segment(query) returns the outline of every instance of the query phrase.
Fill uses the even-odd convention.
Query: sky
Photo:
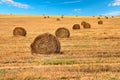
[[[74,15],[83,16],[96,16],[100,15],[113,16],[120,15],[120,0],[0,0],[0,14],[14,14],[31,15],[44,15],[42,14],[49,15],[63,15],[70,16]]]

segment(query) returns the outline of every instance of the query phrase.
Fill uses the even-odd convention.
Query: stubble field
[[[120,17],[113,17],[115,18],[110,17],[106,20],[103,16],[102,19],[104,23],[103,25],[98,25],[98,21],[97,17],[65,17],[60,21],[56,21],[56,18],[60,18],[60,16],[52,17],[44,19],[42,16],[26,16],[4,15],[0,15],[0,80],[120,80]],[[64,27],[70,30],[70,38],[59,38],[61,45],[61,52],[64,54],[46,54],[32,55],[31,52],[30,45],[33,41],[35,37],[46,32],[55,35],[55,31],[60,27]],[[27,36],[25,37],[14,37],[13,34],[13,29],[16,27],[21,27],[25,28],[27,32]],[[82,25],[80,30],[73,30],[72,27],[75,23],[81,24],[82,21],[85,21],[91,24],[91,29],[85,29],[84,30]]]

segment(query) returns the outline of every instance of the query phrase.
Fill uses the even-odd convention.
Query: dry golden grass
[[[4,15],[0,15],[0,68],[0,80],[120,80],[120,27],[120,17],[108,18],[110,19],[101,18],[101,20],[105,22],[104,23],[103,25],[98,25],[98,21],[97,17],[77,17],[67,16],[69,17],[64,16],[64,18],[60,21],[56,21],[56,18],[60,18],[60,16],[52,16],[48,19],[45,19],[41,16],[32,16]],[[70,38],[66,39],[58,39],[60,40],[63,54],[57,54],[43,55],[44,54],[38,55],[31,55],[30,44],[33,42],[34,38],[40,34],[48,32],[54,35],[57,28],[59,28],[60,27],[64,27],[70,30],[71,35]],[[12,32],[15,27],[22,27],[26,29],[27,31],[27,36],[25,37],[13,37]],[[81,29],[76,31],[72,29],[73,24],[77,24],[76,23],[80,24],[83,20],[91,24],[91,29],[85,29],[81,28]]]

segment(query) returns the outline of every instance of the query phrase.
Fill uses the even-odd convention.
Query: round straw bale
[[[70,37],[70,33],[68,29],[64,28],[58,28],[55,33],[55,35],[59,38],[69,38]]]
[[[100,17],[96,18],[99,19],[100,19]]]
[[[84,22],[83,20],[81,23],[82,26],[86,24],[85,20]]]
[[[45,19],[48,17],[44,16],[44,20]]]
[[[103,24],[103,21],[101,20],[97,22],[99,23],[97,24]]]
[[[80,25],[78,24],[74,24],[73,27],[74,30],[80,29]]]
[[[21,27],[16,27],[13,31],[13,35],[16,36],[26,36],[27,33],[25,29]]]
[[[108,19],[107,15],[106,17],[105,15],[105,19]]]
[[[61,48],[59,40],[58,41],[57,37],[53,36],[54,35],[47,33],[43,33],[45,34],[42,34],[38,36],[34,39],[34,41],[31,45],[31,53],[34,54],[32,53],[39,54],[45,54],[56,53],[60,53],[60,50]]]
[[[60,18],[55,19],[58,21],[60,21]]]
[[[64,15],[62,15],[61,17],[63,20],[64,16]]]
[[[65,17],[61,16],[62,19]]]
[[[86,29],[91,28],[91,25],[89,23],[85,23],[87,24],[83,25],[83,28]]]
[[[50,16],[47,16],[47,18],[50,18]]]

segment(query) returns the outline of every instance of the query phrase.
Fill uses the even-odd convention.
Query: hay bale
[[[87,23],[84,25],[83,26],[84,29],[88,29],[92,27],[91,26],[89,23]]]
[[[97,19],[101,19],[99,16]]]
[[[85,20],[84,22],[83,20],[81,23],[82,26],[86,24]]]
[[[60,50],[61,48],[59,40],[54,36],[53,35],[48,33],[43,33],[45,34],[42,34],[38,36],[34,39],[34,41],[31,45],[31,53],[34,54],[34,53],[37,54],[45,54],[56,53],[60,53]]]
[[[58,28],[55,33],[55,35],[59,38],[69,38],[70,37],[70,33],[68,29],[64,28]]]
[[[78,24],[74,24],[73,27],[74,30],[80,29],[80,25]]]
[[[44,16],[44,20],[45,19],[48,17]]]
[[[55,19],[58,21],[60,21],[60,18]]]
[[[97,24],[103,24],[103,21],[101,20],[97,22],[99,23]]]
[[[50,16],[47,16],[47,18],[50,18]]]
[[[105,19],[108,19],[107,15],[106,17],[105,15]]]
[[[61,15],[62,20],[64,17],[64,15]]]
[[[27,33],[25,29],[21,27],[16,27],[13,31],[13,35],[16,36],[26,36]]]
[[[64,17],[65,16],[61,16],[62,20]]]

